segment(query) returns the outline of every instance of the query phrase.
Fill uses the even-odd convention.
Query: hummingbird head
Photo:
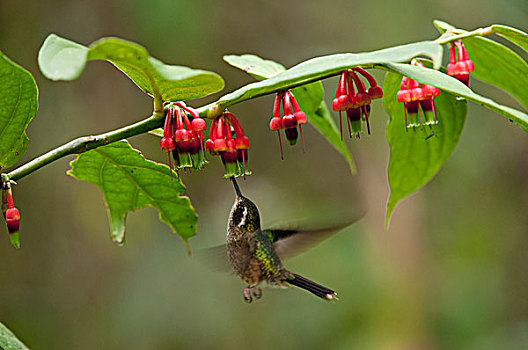
[[[228,224],[228,230],[231,229],[239,234],[243,234],[249,232],[254,232],[260,228],[260,218],[258,210],[255,204],[250,200],[242,196],[235,179],[231,177],[236,193],[236,198],[230,213]]]

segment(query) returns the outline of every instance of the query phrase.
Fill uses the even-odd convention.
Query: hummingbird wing
[[[281,260],[297,255],[310,248],[313,247],[336,233],[349,226],[357,220],[354,220],[324,227],[318,227],[314,228],[304,227],[300,224],[290,224],[281,228],[273,228],[267,230],[271,232],[272,241],[276,252]]]
[[[222,243],[221,245],[205,248],[200,249],[194,254],[199,261],[208,267],[210,271],[217,272],[233,272],[233,268],[229,262],[227,254],[226,245]]]

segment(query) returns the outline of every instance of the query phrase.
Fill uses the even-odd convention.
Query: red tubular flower
[[[198,169],[203,167],[205,163],[203,142],[204,142],[203,132],[206,128],[206,123],[193,108],[186,106],[184,102],[171,102],[167,108],[167,114],[164,127],[164,136],[160,141],[160,148],[169,154],[169,166],[172,174],[171,151],[177,168],[191,168]],[[190,120],[187,114],[188,112],[192,120]]]
[[[290,94],[286,92],[283,98],[283,103],[284,111],[283,122],[285,130],[286,137],[290,145],[295,145],[297,141],[298,136],[297,127],[298,123],[292,111],[291,104],[291,99]]]
[[[299,127],[299,134],[300,134],[303,153],[305,152],[304,142],[303,138],[302,129],[302,124],[303,124],[307,123],[307,119],[306,115],[300,108],[300,107],[293,94],[289,89],[286,93],[289,97],[290,102],[293,109],[293,115]]]
[[[396,95],[397,102],[404,103],[404,110],[406,131],[410,127],[414,128],[419,125],[422,130],[424,124],[431,127],[438,123],[434,103],[434,98],[440,95],[440,90],[432,85],[422,84],[414,80],[404,76],[401,83],[400,88]],[[415,60],[411,64],[423,67],[425,67],[422,62]]]
[[[11,243],[14,248],[20,248],[19,238],[20,216],[19,210],[15,207],[12,194],[12,190],[9,182],[4,183],[2,191],[2,210],[7,226]]]
[[[167,152],[168,158],[171,177],[172,179],[172,172],[171,153],[175,148],[175,144],[173,134],[172,116],[173,110],[172,108],[168,108],[164,126],[163,137],[160,141],[160,147],[163,151]]]
[[[469,77],[470,73],[474,71],[474,62],[470,59],[466,49],[461,41],[459,40],[454,43],[450,43],[450,60],[447,66],[446,70],[447,74],[454,77],[469,87],[470,85],[469,81]]]
[[[347,124],[350,136],[355,135],[359,138],[362,131],[361,123],[363,119],[366,122],[368,135],[370,132],[370,125],[369,120],[371,100],[383,97],[383,90],[377,83],[373,76],[361,67],[354,67],[342,72],[336,91],[336,97],[333,101],[332,105],[332,109],[339,112],[341,140],[343,139],[342,114],[345,110],[347,118]],[[369,89],[367,90],[364,83],[360,78],[357,73],[363,76],[369,82]]]
[[[286,137],[290,145],[295,145],[299,134],[300,133],[303,152],[305,151],[302,130],[302,124],[307,123],[307,118],[305,113],[301,109],[291,90],[288,90],[284,92],[277,93],[273,108],[273,114],[270,123],[270,130],[277,131],[280,149],[281,159],[284,159],[281,139],[279,130],[284,129]],[[281,102],[283,105],[284,116],[281,117],[280,112]],[[297,125],[299,128],[299,133],[297,130]]]
[[[224,177],[234,177],[250,175],[252,173],[246,170],[246,163],[248,159],[248,151],[250,144],[249,138],[245,134],[241,125],[236,116],[226,111],[213,121],[209,134],[209,138],[205,143],[205,149],[212,155],[220,155],[225,168],[225,172]]]
[[[363,83],[354,70],[348,70],[349,86],[353,83],[355,84],[358,91],[356,95],[357,106],[360,110],[360,119],[352,123],[352,119],[351,121],[353,131],[358,137],[361,132],[361,119],[366,120],[368,134],[370,134],[369,116],[371,99],[367,93],[365,87]]]
[[[381,87],[377,85],[377,83],[373,76],[368,73],[367,71],[360,67],[354,67],[353,70],[359,73],[365,77],[369,83],[370,86],[367,92],[372,101],[374,99],[379,99],[383,97],[383,91]]]

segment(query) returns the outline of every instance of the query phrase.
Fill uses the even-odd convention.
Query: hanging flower
[[[182,102],[172,102],[168,105],[167,114],[164,126],[163,137],[160,141],[160,148],[168,153],[169,161],[169,166],[172,170],[171,153],[175,161],[177,168],[190,168],[197,169],[201,168],[205,165],[204,150],[204,139],[203,132],[206,128],[206,123],[193,108],[187,106]]]
[[[20,248],[19,238],[20,216],[20,212],[14,205],[12,190],[9,182],[4,182],[2,192],[2,210],[7,226],[9,234],[10,242],[14,248]]]
[[[220,155],[225,168],[225,172],[224,177],[234,177],[250,175],[252,173],[246,170],[246,163],[248,160],[248,151],[250,143],[249,139],[245,134],[241,125],[237,118],[231,113],[226,111],[213,121],[209,133],[209,137],[205,144],[205,149],[212,155]]]
[[[273,108],[273,114],[269,126],[271,131],[277,131],[280,149],[281,159],[284,159],[281,139],[280,134],[280,130],[284,129],[286,137],[290,145],[296,145],[299,134],[300,134],[303,153],[305,152],[302,130],[302,124],[307,123],[307,118],[305,113],[301,109],[294,95],[290,90],[277,93]],[[283,105],[284,116],[281,116],[280,112],[281,102]],[[297,126],[299,127],[299,131],[297,131]]]
[[[398,102],[404,103],[404,111],[406,130],[410,127],[414,128],[418,126],[423,130],[423,125],[428,125],[431,127],[438,123],[434,102],[434,98],[440,95],[441,91],[437,88],[433,86],[425,84],[421,84],[413,79],[403,76],[399,90],[396,97]],[[422,62],[415,60],[411,64],[423,67],[425,67]]]
[[[474,62],[470,59],[467,51],[461,40],[459,40],[454,43],[450,43],[450,59],[449,63],[446,68],[447,74],[454,77],[469,87],[470,86],[469,79],[470,73],[474,71]]]
[[[377,83],[373,76],[361,67],[355,67],[342,72],[340,78],[334,99],[332,105],[333,110],[339,112],[341,140],[343,139],[342,114],[343,110],[346,114],[348,130],[351,138],[354,133],[358,138],[362,132],[362,121],[366,121],[367,131],[369,135],[371,133],[369,119],[371,107],[370,105],[372,100],[381,98],[383,95],[383,90]],[[357,73],[363,76],[369,82],[369,87],[367,91],[364,83],[360,78]]]

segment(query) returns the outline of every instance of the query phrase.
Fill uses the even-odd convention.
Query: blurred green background
[[[351,176],[343,159],[310,127],[305,128],[306,155],[298,147],[286,149],[286,160],[281,163],[275,136],[267,128],[273,97],[268,96],[233,107],[252,140],[249,165],[255,174],[240,184],[244,193],[258,204],[265,223],[320,216],[322,223],[334,214],[355,215],[367,212],[361,221],[313,249],[286,262],[287,267],[337,290],[341,301],[327,304],[302,291],[265,289],[263,299],[250,305],[242,301],[242,282],[232,275],[211,272],[186,252],[182,241],[157,219],[157,213],[150,208],[128,215],[127,244],[121,248],[111,243],[106,212],[100,191],[90,184],[81,183],[65,175],[71,156],[20,180],[13,193],[22,214],[21,251],[11,249],[6,232],[0,241],[0,317],[30,348],[41,349],[317,348],[414,349],[519,349],[528,347],[528,138],[520,128],[486,109],[470,104],[468,120],[458,148],[432,183],[397,207],[390,230],[383,230],[384,208],[388,193],[386,174],[388,147],[383,133],[387,118],[379,101],[373,105],[373,135],[347,141],[357,161],[359,175]],[[24,162],[73,138],[117,128],[148,116],[152,107],[150,99],[107,62],[90,62],[78,82],[47,82],[36,65],[37,52],[45,37],[52,32],[87,45],[102,36],[117,36],[140,43],[163,62],[213,70],[227,79],[225,93],[251,81],[250,77],[222,62],[222,54],[254,53],[290,66],[312,57],[331,53],[367,51],[438,36],[431,22],[437,17],[467,30],[497,22],[528,30],[528,4],[525,0],[433,1],[182,1],[0,1],[0,49],[33,74],[40,88],[40,110],[27,131],[31,140]],[[182,175],[199,216],[198,235],[190,240],[192,250],[224,243],[226,220],[234,197],[231,185],[221,178],[222,168],[219,159],[213,159],[205,171]],[[129,140],[150,159],[166,162],[156,137],[147,134]],[[474,90],[513,106],[522,108],[505,93],[473,80]],[[336,79],[325,82],[328,101],[334,92]],[[189,104],[198,106],[216,99],[217,95]]]

